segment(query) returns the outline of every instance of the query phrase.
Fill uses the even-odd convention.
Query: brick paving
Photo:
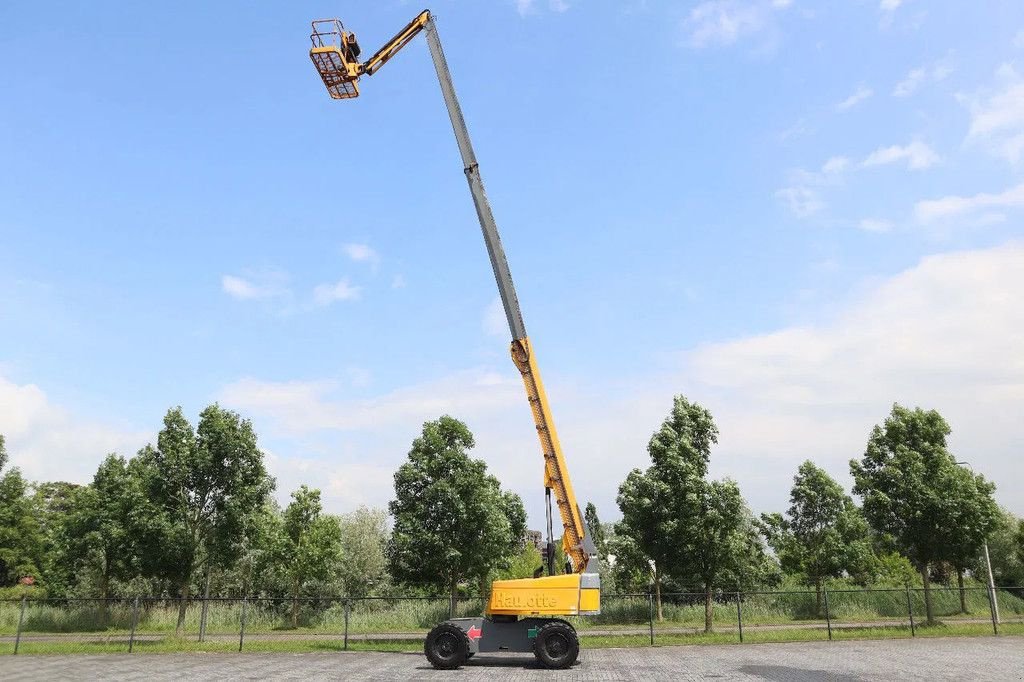
[[[220,679],[341,680],[577,680],[584,681],[619,680],[650,682],[656,680],[755,680],[772,682],[910,680],[964,680],[989,681],[1024,680],[1024,638],[1007,636],[996,638],[945,638],[906,640],[672,647],[583,650],[579,664],[566,671],[549,671],[539,667],[531,657],[521,655],[477,656],[458,672],[434,671],[420,654],[350,652],[289,654],[271,653],[214,654],[216,653],[0,656],[0,679],[7,680],[206,680]]]

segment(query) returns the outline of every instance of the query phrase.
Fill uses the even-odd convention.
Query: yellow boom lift
[[[494,581],[484,617],[447,620],[435,627],[427,636],[424,647],[426,656],[436,668],[455,669],[477,652],[531,652],[548,668],[567,668],[578,658],[579,644],[574,627],[562,617],[597,614],[600,610],[600,582],[596,552],[577,503],[531,343],[528,338],[499,233],[482,184],[479,168],[432,16],[426,9],[365,62],[359,62],[360,49],[355,36],[336,19],[313,20],[311,58],[332,99],[351,99],[359,96],[358,80],[363,76],[371,76],[422,31],[425,35],[462,158],[464,168],[511,333],[511,356],[523,380],[544,459],[544,484],[547,503],[548,546],[547,576],[542,576],[543,568],[531,579]],[[563,528],[562,545],[570,570],[564,575],[555,575],[551,504],[552,497],[557,505]]]

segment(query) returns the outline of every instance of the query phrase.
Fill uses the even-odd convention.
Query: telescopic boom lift
[[[530,579],[494,581],[484,617],[447,620],[433,629],[425,641],[425,654],[437,668],[457,668],[475,653],[505,651],[533,652],[544,665],[554,668],[567,668],[578,658],[579,642],[574,628],[560,616],[593,615],[600,612],[600,582],[596,552],[575,497],[532,346],[527,335],[519,304],[494,217],[486,196],[478,165],[431,13],[424,10],[364,63],[357,61],[361,51],[354,33],[347,31],[338,19],[314,20],[310,56],[332,99],[347,99],[359,97],[358,78],[373,75],[420,33],[424,32],[463,162],[465,172],[512,337],[511,357],[522,377],[544,459],[544,484],[548,510],[548,575]],[[563,526],[562,545],[571,570],[564,575],[555,575],[552,536],[551,501],[553,497]]]

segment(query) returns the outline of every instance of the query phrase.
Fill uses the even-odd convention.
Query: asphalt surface
[[[754,680],[776,682],[890,680],[1024,680],[1024,638],[1008,636],[996,638],[946,638],[907,640],[643,648],[584,650],[577,665],[567,671],[550,671],[539,667],[532,657],[520,655],[477,656],[459,671],[434,671],[420,654],[371,653],[364,652],[295,654],[263,653],[221,654],[217,653],[5,656],[0,659],[0,680],[196,680],[219,679],[353,680],[643,680]]]

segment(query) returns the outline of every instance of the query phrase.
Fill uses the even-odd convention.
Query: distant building
[[[530,530],[526,530],[524,534],[523,541],[524,546],[532,545],[537,549],[541,551],[545,544],[543,541],[542,533],[540,531]]]

